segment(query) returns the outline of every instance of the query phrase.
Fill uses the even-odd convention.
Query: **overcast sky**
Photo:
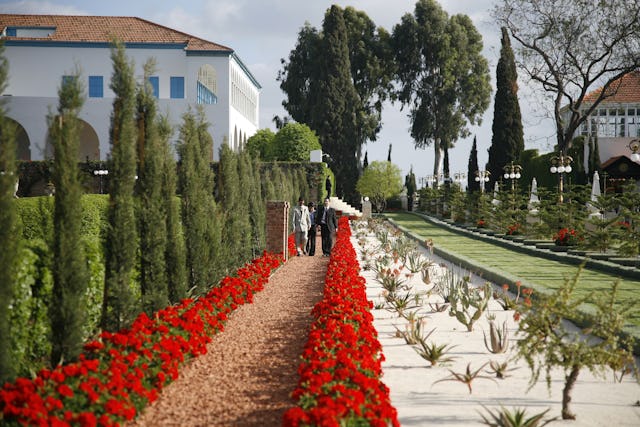
[[[281,105],[284,96],[276,80],[281,58],[286,58],[295,45],[298,32],[306,21],[317,28],[321,28],[325,11],[333,4],[351,6],[366,13],[378,27],[383,27],[390,32],[404,14],[413,12],[416,0],[363,0],[341,1],[306,0],[192,0],[179,2],[162,0],[94,0],[12,1],[0,0],[0,13],[70,14],[136,16],[233,48],[262,85],[260,104],[260,128],[275,128],[272,122],[274,115],[285,116],[286,112]],[[377,142],[367,144],[368,161],[386,160],[389,144],[392,144],[392,161],[406,174],[412,166],[418,178],[433,174],[433,147],[416,150],[410,137],[407,111],[399,111],[399,105],[386,105],[383,111],[383,127]],[[499,29],[490,16],[490,11],[497,0],[441,0],[440,4],[450,14],[468,14],[484,39],[484,53],[490,64],[491,82],[495,87],[495,70],[500,50]],[[545,118],[544,109],[539,96],[529,95],[534,84],[521,80],[519,93],[524,127],[526,148],[538,148],[542,152],[551,151],[555,141],[552,122]],[[456,148],[450,151],[451,173],[466,172],[473,136],[477,135],[479,164],[482,170],[487,160],[487,150],[491,141],[491,125],[493,118],[493,103],[484,115],[482,126],[471,127],[471,137],[456,142]]]

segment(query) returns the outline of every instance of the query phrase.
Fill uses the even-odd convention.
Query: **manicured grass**
[[[540,291],[557,289],[563,284],[566,278],[572,277],[579,271],[576,265],[547,259],[526,254],[491,243],[468,237],[423,219],[416,215],[404,213],[391,213],[385,215],[421,239],[432,239],[436,248],[441,248],[462,258],[466,258],[470,263],[508,277],[513,277],[526,285]],[[616,280],[620,281],[618,297],[621,303],[638,300],[637,295],[640,288],[640,281],[616,276],[588,268],[583,268],[575,292],[576,296],[583,296],[591,292],[608,291]],[[640,309],[627,317],[628,324],[624,329],[640,340]]]

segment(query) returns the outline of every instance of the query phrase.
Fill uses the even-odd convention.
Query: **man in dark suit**
[[[323,206],[320,207],[316,214],[316,225],[321,226],[321,235],[323,256],[329,257],[333,244],[333,234],[337,231],[338,227],[335,209],[331,208],[329,204],[329,198],[325,198]]]

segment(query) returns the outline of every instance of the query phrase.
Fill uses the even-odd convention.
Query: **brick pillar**
[[[274,254],[282,253],[285,260],[288,259],[288,245],[287,245],[289,225],[289,212],[290,206],[288,202],[284,201],[267,201],[266,218],[266,248],[267,252],[276,253]]]

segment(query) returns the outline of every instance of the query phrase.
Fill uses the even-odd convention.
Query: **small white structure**
[[[322,161],[322,150],[313,150],[311,151],[310,152],[310,162],[313,163],[321,163]]]

